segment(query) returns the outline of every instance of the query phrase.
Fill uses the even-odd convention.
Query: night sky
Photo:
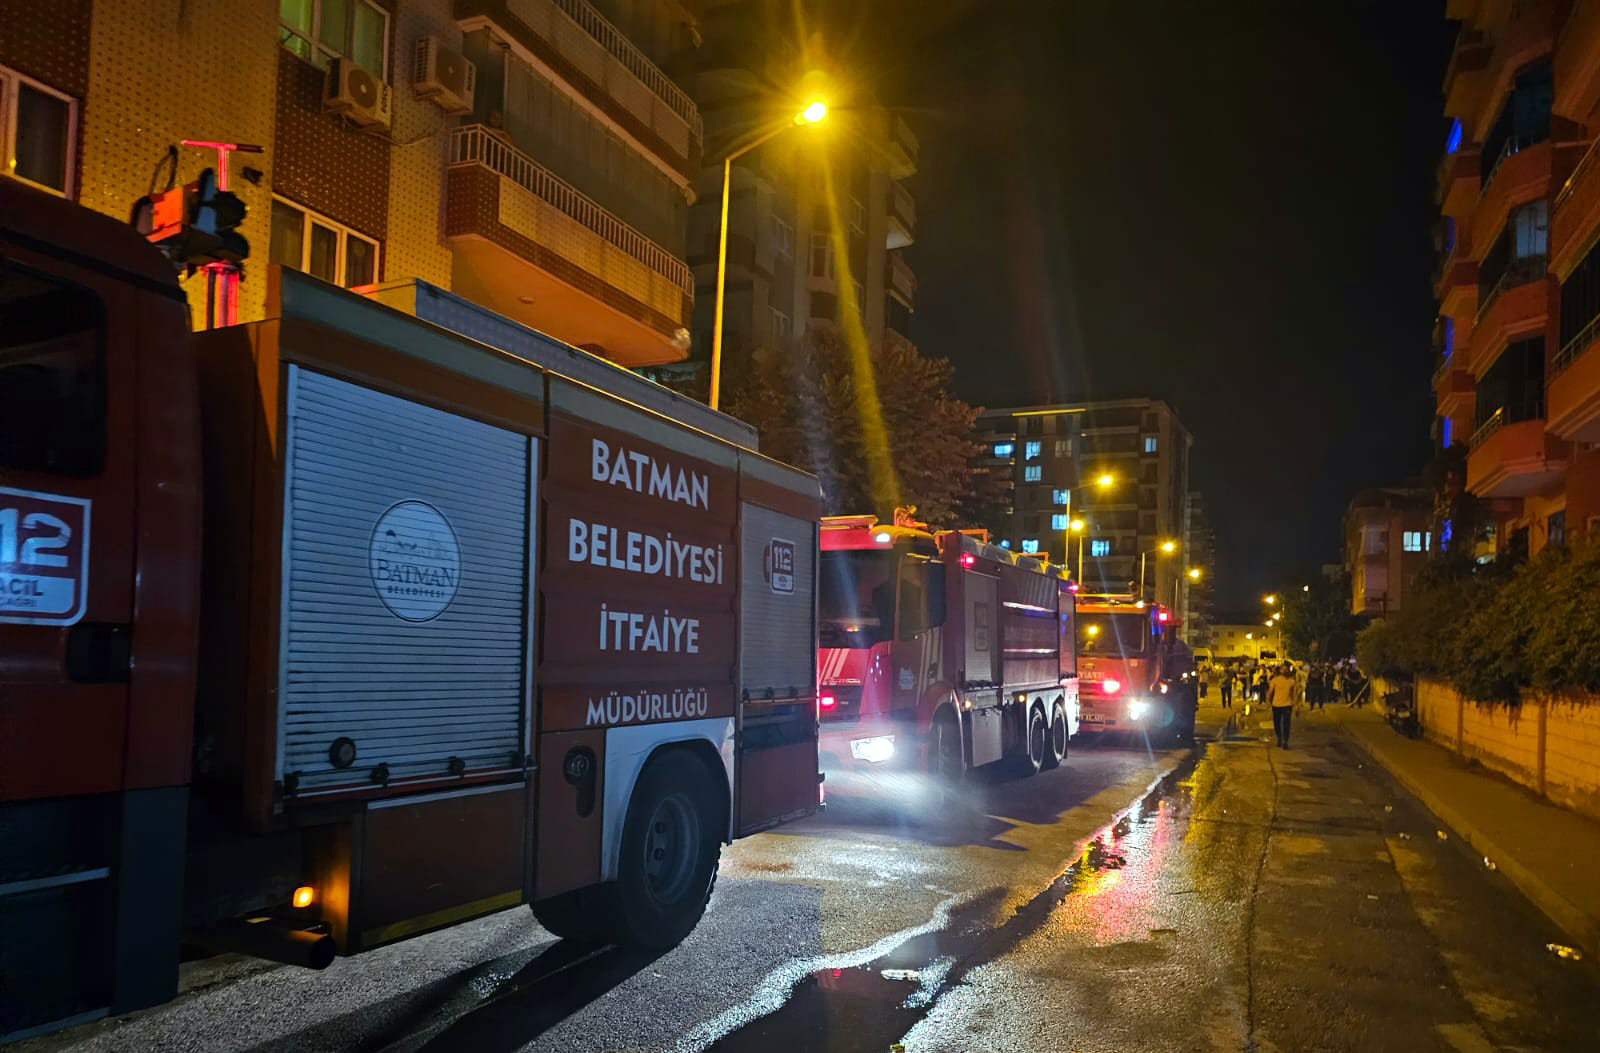
[[[1440,87],[1452,35],[1439,0],[1075,2],[979,3],[873,0],[869,23],[835,43],[840,62],[872,70],[877,93],[906,113],[921,141],[920,172],[909,185],[917,198],[918,239],[907,255],[920,281],[913,335],[924,352],[954,361],[958,395],[985,406],[1146,395],[1168,399],[1194,434],[1192,483],[1204,494],[1217,536],[1218,607],[1249,607],[1260,592],[1296,581],[1340,557],[1340,518],[1355,490],[1413,476],[1427,460],[1431,374],[1433,181],[1444,135]]]

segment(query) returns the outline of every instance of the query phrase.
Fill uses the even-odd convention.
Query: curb
[[[1340,724],[1339,731],[1414,796],[1440,820],[1478,853],[1493,860],[1498,870],[1535,906],[1588,955],[1600,958],[1600,921],[1573,903],[1534,872],[1502,849],[1464,814],[1443,801],[1439,794],[1395,765],[1390,763],[1364,740]]]

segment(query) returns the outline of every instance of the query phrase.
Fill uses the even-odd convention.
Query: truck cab
[[[1174,614],[1163,605],[1147,603],[1130,595],[1080,596],[1077,640],[1082,709],[1082,730],[1086,733],[1137,732],[1174,739],[1192,738],[1198,697],[1193,658],[1178,638]]]

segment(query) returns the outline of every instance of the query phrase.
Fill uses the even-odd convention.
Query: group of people
[[[1275,736],[1280,747],[1287,749],[1291,717],[1295,703],[1302,701],[1313,710],[1341,700],[1349,704],[1360,704],[1366,681],[1352,659],[1338,662],[1313,662],[1303,666],[1303,678],[1292,663],[1287,661],[1274,665],[1259,663],[1252,667],[1234,666],[1207,666],[1200,669],[1201,695],[1206,696],[1210,684],[1217,684],[1223,709],[1231,709],[1236,698],[1248,709],[1250,702],[1271,708]]]

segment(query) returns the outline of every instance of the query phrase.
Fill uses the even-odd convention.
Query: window
[[[1029,554],[1036,554],[1039,549],[1039,543],[1037,539],[1023,539],[1021,542],[1021,552]]]
[[[1441,522],[1441,546],[1448,547],[1452,539],[1453,527],[1453,521],[1450,519],[1446,519]]]
[[[1007,539],[1002,539],[1000,542],[1000,548],[1008,550],[1011,548],[1011,542]]]
[[[378,274],[378,243],[333,221],[275,197],[272,202],[269,261],[297,269],[330,283],[351,287],[374,283]]]
[[[388,13],[371,0],[279,0],[280,22],[280,44],[301,57],[323,68],[335,57],[347,56],[364,69],[387,80]]]
[[[1420,552],[1424,550],[1423,539],[1423,531],[1402,531],[1402,549],[1407,552]]]
[[[1024,467],[1024,482],[1037,482],[1041,480],[1042,476],[1042,468],[1038,465],[1030,465]]]
[[[71,197],[77,110],[77,101],[33,80],[0,66],[0,166],[1,170],[20,180],[62,196]]]
[[[0,468],[81,477],[99,473],[105,450],[104,316],[99,299],[89,291],[32,271],[0,264],[0,407]]]
[[[1441,418],[1441,443],[1442,447],[1447,449],[1452,445],[1453,439],[1453,419],[1449,417]]]
[[[1041,455],[1042,445],[1041,441],[1028,441],[1025,445],[1025,459],[1030,460],[1038,459]]]
[[[1153,435],[1147,435],[1143,437],[1142,451],[1147,454],[1156,453],[1158,448],[1158,437]]]
[[[1051,517],[1051,529],[1058,532],[1067,530],[1068,526],[1068,516],[1065,514],[1053,514]]]
[[[853,231],[864,234],[866,226],[866,209],[859,199],[852,197],[850,201],[850,224]]]
[[[1068,489],[1052,489],[1052,503],[1059,506],[1065,506],[1070,505],[1070,495]]]
[[[901,564],[899,575],[899,596],[898,639],[908,640],[929,628],[943,625],[945,617],[944,577],[941,566],[936,566],[924,559],[908,559]]]
[[[811,250],[810,273],[813,277],[833,280],[834,276],[833,254],[828,235],[814,232],[811,237]]]
[[[1090,543],[1090,556],[1097,558],[1102,558],[1111,556],[1112,552],[1112,541],[1109,539],[1093,539]]]
[[[791,320],[788,315],[774,308],[769,308],[770,315],[771,339],[774,346],[782,346],[789,338],[792,331]]]
[[[777,256],[786,259],[792,259],[794,248],[794,230],[791,224],[774,214],[772,218],[772,233],[774,245],[774,251]]]
[[[1547,518],[1547,542],[1551,545],[1561,547],[1566,545],[1566,509],[1551,514]]]
[[[1054,453],[1057,458],[1063,458],[1070,457],[1072,453],[1072,439],[1056,439],[1055,444]]]
[[[1003,443],[996,443],[993,448],[994,456],[998,458],[1011,458],[1014,454],[1014,443],[1007,442]]]

